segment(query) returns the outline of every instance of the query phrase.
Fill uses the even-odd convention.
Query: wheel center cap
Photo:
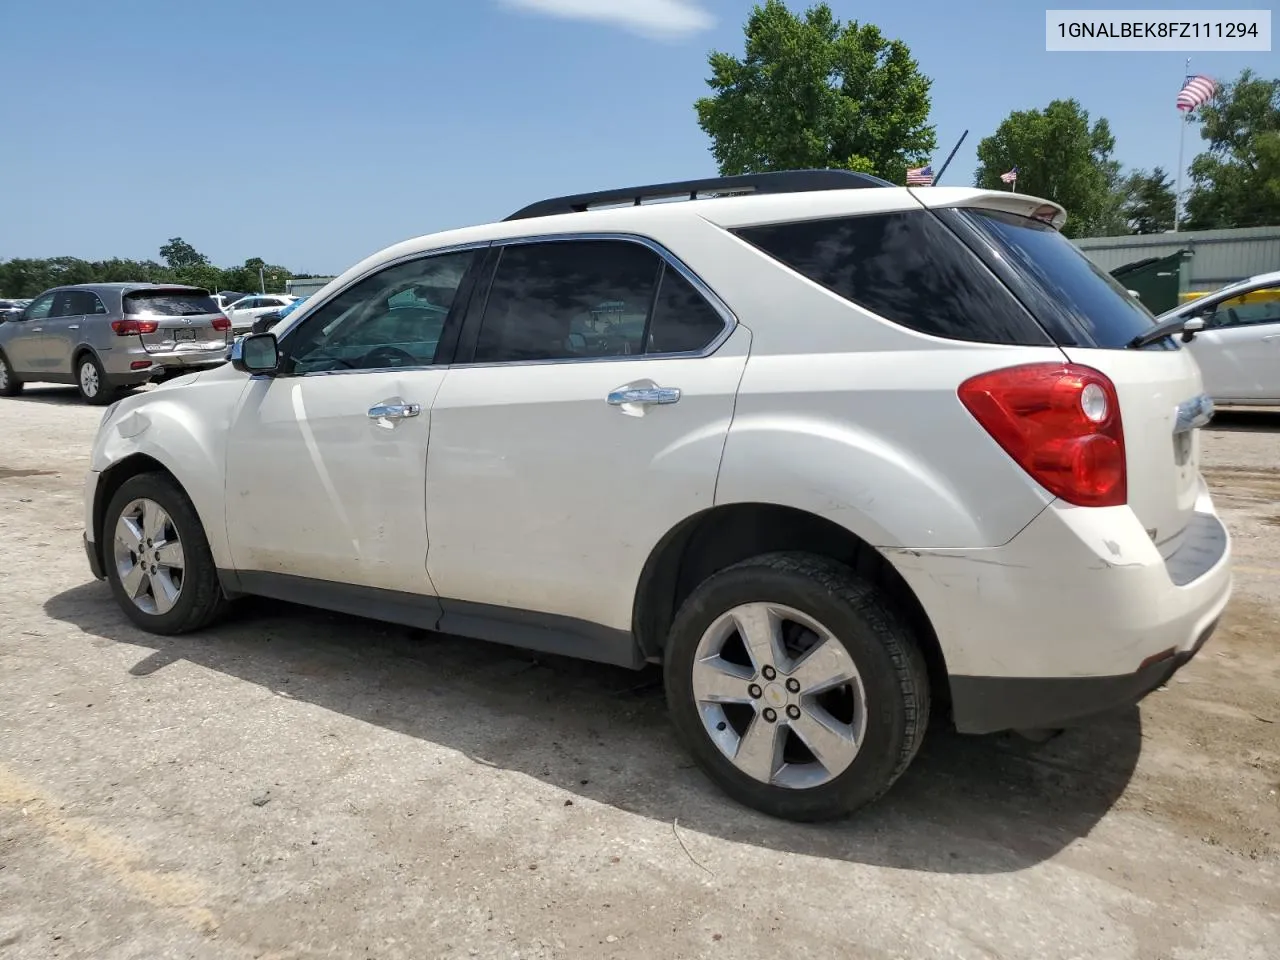
[[[776,708],[784,707],[788,701],[788,697],[784,686],[780,683],[774,682],[765,686],[763,693],[763,699],[770,705]]]

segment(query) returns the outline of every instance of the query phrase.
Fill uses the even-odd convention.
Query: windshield
[[[1155,322],[1153,315],[1115,279],[1092,263],[1079,249],[1050,225],[1037,220],[992,210],[969,211],[970,218],[996,246],[1012,265],[1031,280],[1052,306],[1085,334],[1087,346],[1117,349],[1125,347],[1137,337],[1151,330]]]
[[[192,316],[221,313],[220,308],[212,296],[205,291],[189,291],[157,290],[132,292],[124,297],[124,313],[130,315],[173,316]]]

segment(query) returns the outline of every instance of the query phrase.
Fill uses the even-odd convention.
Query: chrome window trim
[[[738,324],[737,317],[719,295],[673,253],[661,243],[649,237],[633,233],[581,232],[580,233],[540,234],[506,238],[492,241],[494,247],[568,241],[611,241],[635,243],[650,250],[692,284],[695,288],[720,316],[724,325],[720,333],[699,351],[692,351],[597,357],[558,358],[550,359],[455,363],[453,367],[461,369],[537,366],[590,363],[629,362],[676,359],[703,359],[716,353],[730,337]]]

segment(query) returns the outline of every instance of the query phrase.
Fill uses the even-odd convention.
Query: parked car
[[[231,325],[206,290],[190,286],[129,283],[108,283],[57,287],[35,298],[21,314],[0,326],[0,396],[15,396],[30,382],[75,384],[86,403],[108,404],[119,389],[136,386],[176,370],[201,369],[225,363]]]
[[[249,332],[255,319],[267,313],[276,312],[292,303],[294,298],[287,295],[249,295],[233,303],[227,310],[227,316],[231,320],[233,332],[237,334]]]
[[[271,329],[277,323],[303,304],[309,298],[300,296],[287,306],[279,310],[263,314],[257,317],[251,326],[251,332],[255,333],[264,332]]]
[[[1209,411],[1195,360],[1168,335],[1134,348],[1154,318],[1058,233],[1064,210],[1023,194],[967,188],[904,189],[861,174],[808,170],[667,184],[541,201],[497,223],[407,240],[364,260],[273,331],[239,338],[226,365],[120,401],[101,421],[86,485],[87,562],[137,626],[164,635],[201,629],[238,595],[257,595],[630,667],[661,662],[674,728],[700,767],[734,799],[777,816],[807,821],[848,814],[885,792],[916,755],[932,712],[966,732],[1055,728],[1143,698],[1194,656],[1212,633],[1231,593],[1230,544],[1199,471],[1197,431]],[[663,204],[644,198],[721,195]]]
[[[217,303],[221,311],[227,313],[231,305],[249,295],[232,291],[221,291],[214,294],[214,299]]]
[[[1199,364],[1207,392],[1217,405],[1225,407],[1243,405],[1280,406],[1280,271],[1255,276],[1184,303],[1159,316],[1158,324],[1180,332],[1191,319],[1204,324],[1186,344]]]
[[[28,301],[24,301],[13,299],[0,299],[0,324],[20,314],[25,307]]]

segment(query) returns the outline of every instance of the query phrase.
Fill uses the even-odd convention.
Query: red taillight
[[[1054,495],[1075,505],[1095,507],[1124,505],[1127,501],[1125,446],[1118,399],[1113,383],[1102,372],[1076,364],[1045,363],[1017,366],[981,374],[963,382],[958,391],[961,402],[996,441],[1034,479]]]
[[[218,316],[212,320],[212,326],[215,331],[223,332],[231,328],[231,322],[226,316]]]
[[[122,336],[154,333],[158,328],[158,321],[150,320],[139,320],[125,319],[112,321],[111,326],[116,335]]]

